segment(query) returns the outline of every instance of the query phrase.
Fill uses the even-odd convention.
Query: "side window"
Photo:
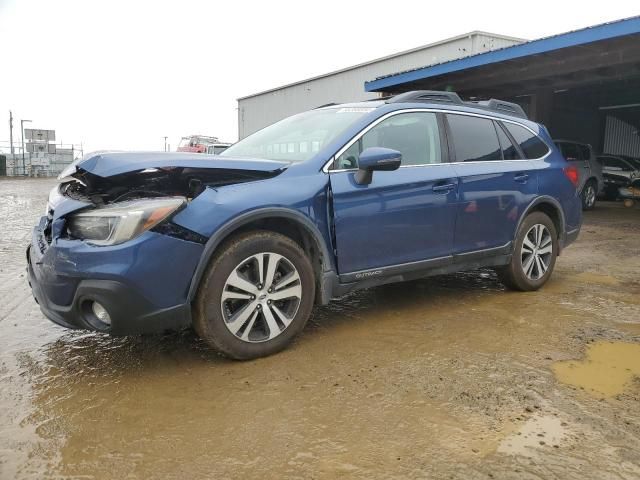
[[[512,142],[503,129],[500,123],[496,123],[496,129],[501,147],[504,160],[514,160],[521,159],[520,155],[517,149]]]
[[[536,159],[546,155],[549,151],[549,149],[545,143],[528,129],[515,124],[505,122],[505,126],[511,135],[519,145],[524,154],[526,159]]]
[[[421,165],[442,163],[439,129],[435,112],[415,112],[395,115],[384,120],[370,130],[336,159],[333,169],[344,169],[357,168],[359,156],[362,151],[371,147],[384,147],[399,151],[402,155],[402,165]]]
[[[501,149],[493,122],[492,120],[471,116],[451,114],[446,115],[451,132],[454,148],[456,162],[502,160],[502,156]]]

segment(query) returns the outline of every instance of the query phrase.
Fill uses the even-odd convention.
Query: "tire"
[[[289,238],[278,233],[266,231],[254,231],[237,236],[224,243],[212,260],[204,276],[195,301],[193,325],[198,335],[210,345],[226,356],[238,360],[245,360],[268,356],[285,348],[297,334],[302,331],[311,313],[315,296],[315,278],[311,263],[299,245]],[[263,282],[271,276],[272,282]]]
[[[521,224],[516,235],[512,257],[510,263],[497,271],[502,282],[510,289],[522,291],[535,291],[542,287],[548,280],[553,272],[559,248],[557,232],[553,221],[545,214],[541,212],[533,212],[527,216]],[[544,251],[539,256],[539,260],[544,263],[540,265],[535,258],[531,259],[534,264],[529,264],[530,256],[539,251]],[[540,241],[535,238],[539,227],[544,227],[538,230],[543,233]],[[550,245],[551,251],[546,253]],[[546,269],[540,268],[546,265]],[[524,249],[525,240],[527,243]],[[531,254],[526,254],[530,250]],[[548,238],[550,242],[546,243]],[[545,272],[540,275],[541,271]],[[533,245],[532,249],[529,245]]]
[[[588,210],[592,210],[595,208],[597,192],[597,183],[593,180],[588,180],[582,190],[581,195],[582,205],[582,209],[586,211]]]

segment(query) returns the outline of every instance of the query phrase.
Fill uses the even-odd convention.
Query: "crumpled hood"
[[[198,196],[207,188],[218,188],[229,185],[265,180],[282,174],[290,162],[253,159],[233,158],[193,153],[151,152],[130,153],[124,152],[105,152],[88,155],[81,160],[69,166],[60,176],[61,183],[59,190],[63,197],[90,205],[101,206],[121,201],[168,196],[180,196],[190,200]]]
[[[105,178],[129,172],[139,171],[152,168],[178,168],[203,169],[244,170],[262,172],[272,172],[284,169],[288,166],[290,162],[254,159],[234,158],[203,154],[176,152],[106,152],[86,155],[83,159],[69,166],[60,177],[72,176],[77,171],[84,171],[97,176]]]

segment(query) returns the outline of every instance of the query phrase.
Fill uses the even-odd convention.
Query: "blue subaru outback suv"
[[[464,103],[455,93],[418,91],[369,102],[326,106],[290,117],[250,135],[217,156],[180,153],[105,153],[90,155],[70,167],[50,194],[46,215],[41,218],[27,251],[29,279],[35,297],[45,315],[59,325],[121,335],[162,331],[191,326],[207,342],[231,358],[246,359],[268,355],[284,348],[304,327],[314,304],[323,304],[352,290],[461,270],[493,267],[507,287],[524,291],[538,290],[549,278],[560,250],[576,239],[581,225],[581,200],[577,191],[578,171],[565,161],[543,126],[528,120],[520,106],[497,100]]]

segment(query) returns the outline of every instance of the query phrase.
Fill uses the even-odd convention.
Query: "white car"
[[[564,139],[556,139],[554,142],[560,150],[567,161],[578,169],[579,177],[579,188],[581,192],[582,204],[583,210],[590,210],[595,208],[596,198],[603,190],[604,186],[603,171],[602,165],[598,161],[591,145]]]
[[[603,172],[609,174],[624,177],[631,179],[640,177],[640,160],[635,158],[622,155],[605,155],[599,155],[597,158],[602,167]]]

